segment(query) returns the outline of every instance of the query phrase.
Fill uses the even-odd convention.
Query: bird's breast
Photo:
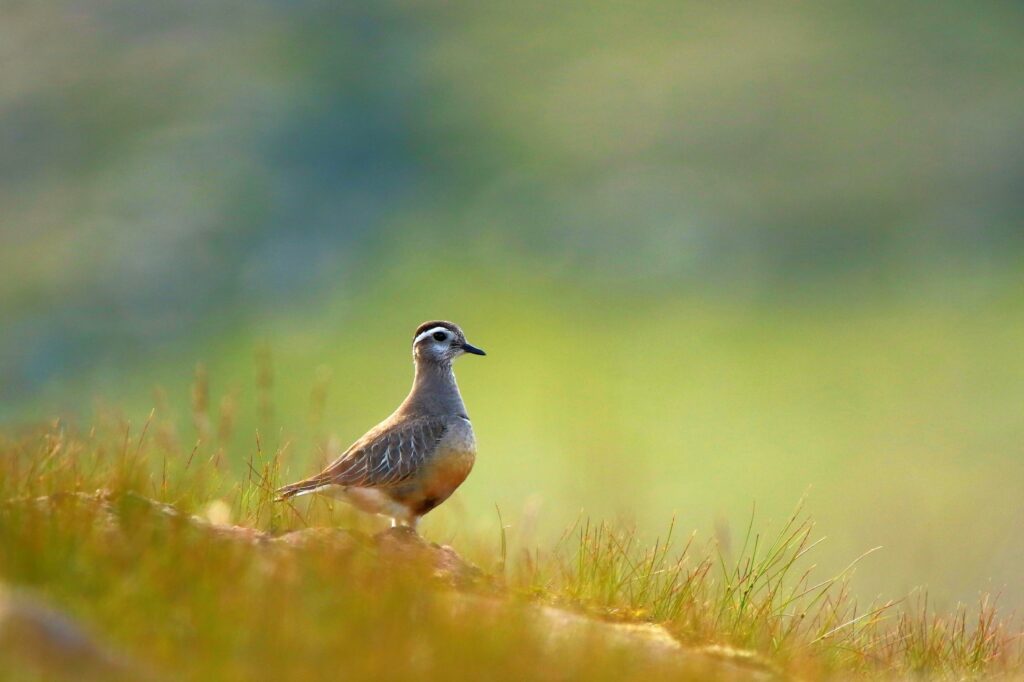
[[[437,479],[437,483],[443,486],[447,483],[453,484],[451,490],[458,486],[468,475],[474,463],[476,454],[476,442],[472,427],[467,419],[458,418],[446,431],[438,445],[431,467],[431,478]]]
[[[471,425],[467,420],[460,419],[447,430],[424,468],[423,474],[415,491],[408,500],[408,504],[419,514],[425,513],[447,499],[467,478],[474,465],[476,453],[476,444]]]
[[[439,450],[444,449],[449,449],[457,451],[468,452],[475,454],[476,448],[476,442],[471,422],[467,418],[461,417],[456,417],[446,430],[444,435],[438,445]]]

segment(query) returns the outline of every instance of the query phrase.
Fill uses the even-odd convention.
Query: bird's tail
[[[305,495],[314,492],[324,484],[317,476],[281,487],[275,491],[277,495],[274,501],[283,501],[295,496]]]

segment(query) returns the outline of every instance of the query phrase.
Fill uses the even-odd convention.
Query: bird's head
[[[454,359],[466,353],[477,355],[485,355],[485,351],[468,343],[461,328],[451,322],[443,321],[429,321],[420,325],[415,331],[413,343],[413,356],[416,361],[443,365],[451,363]]]

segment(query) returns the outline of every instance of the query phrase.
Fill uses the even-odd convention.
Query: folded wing
[[[398,485],[412,478],[425,460],[431,456],[447,429],[447,423],[444,418],[432,417],[419,417],[397,422],[387,422],[372,430],[348,449],[345,453],[317,475],[282,488],[277,491],[281,498],[312,492],[319,488],[330,485],[349,487],[386,488]]]

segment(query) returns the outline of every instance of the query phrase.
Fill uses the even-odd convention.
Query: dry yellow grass
[[[485,566],[485,575],[456,593],[448,582],[327,542],[309,542],[296,552],[263,540],[298,528],[354,523],[354,517],[320,499],[290,506],[272,503],[282,454],[255,448],[244,457],[220,447],[211,425],[209,442],[182,447],[155,413],[140,429],[111,420],[79,434],[61,424],[6,433],[0,442],[0,582],[48,601],[160,676],[195,679],[442,677],[448,679],[637,679],[655,674],[676,677],[784,674],[798,677],[923,674],[936,677],[1013,676],[1024,673],[1019,630],[1002,619],[992,598],[945,615],[932,612],[924,594],[885,604],[859,605],[847,594],[847,574],[817,576],[812,568],[815,528],[799,511],[768,535],[758,532],[755,516],[733,551],[680,534],[674,523],[654,546],[642,546],[635,530],[582,519],[554,546],[510,555],[505,538],[463,538],[456,550]],[[537,609],[553,608],[603,621],[659,625],[684,647],[679,655],[643,657],[583,634],[552,646],[552,632],[559,620],[537,620]],[[487,608],[467,607],[454,596],[465,592],[486,599]],[[209,409],[201,382],[197,382],[197,420]],[[241,461],[245,475],[231,474],[225,462]],[[29,673],[8,666],[10,680]],[[719,659],[730,661],[726,667],[706,667]]]

